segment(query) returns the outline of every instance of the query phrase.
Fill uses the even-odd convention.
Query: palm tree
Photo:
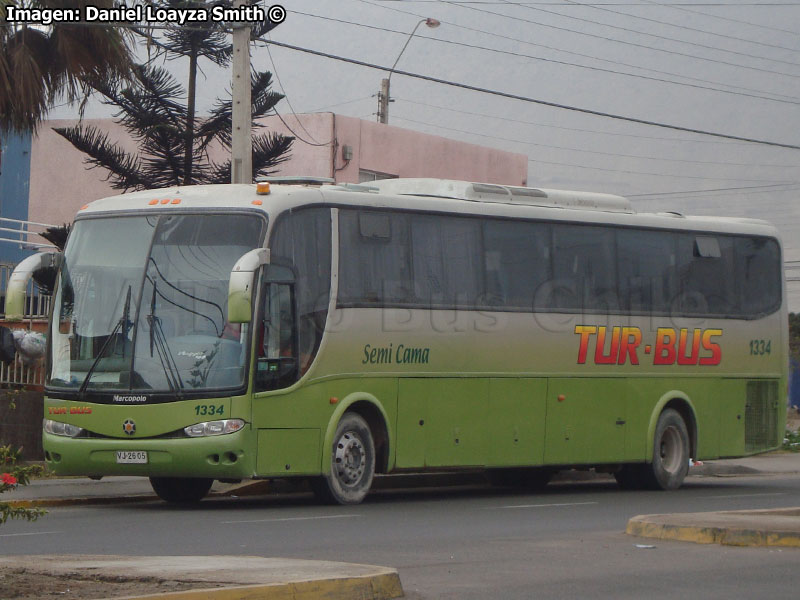
[[[123,29],[110,26],[98,26],[79,23],[56,23],[47,27],[6,22],[6,7],[13,6],[28,8],[81,8],[90,3],[101,8],[112,8],[115,0],[0,0],[0,130],[22,132],[33,131],[56,100],[62,98],[71,103],[85,96],[92,81],[116,81],[127,76],[132,67],[130,39]]]
[[[134,29],[137,34],[146,38],[153,55],[148,63],[134,67],[132,85],[124,87],[100,80],[91,82],[92,88],[102,95],[106,104],[119,107],[120,111],[115,115],[139,145],[139,153],[130,154],[108,139],[108,135],[94,127],[80,126],[54,129],[88,156],[86,163],[108,169],[112,187],[123,190],[154,188],[176,185],[230,182],[231,160],[215,163],[209,157],[209,149],[215,146],[231,151],[232,104],[230,99],[218,99],[208,118],[197,120],[195,102],[199,59],[206,59],[218,67],[229,67],[233,51],[228,34],[228,24],[216,22],[210,19],[205,22],[192,21],[185,24],[169,24],[157,38],[145,27]],[[294,138],[276,134],[262,134],[253,136],[253,172],[255,176],[268,176],[271,168],[286,160]],[[255,120],[269,113],[284,96],[270,90],[271,74],[265,71],[251,73],[252,115]],[[189,61],[186,92],[165,69],[152,65],[154,58],[183,58]],[[156,0],[151,4],[160,8],[207,8],[209,16],[211,5],[232,6],[231,0]],[[250,39],[257,39],[277,25],[266,21],[253,24]],[[264,127],[253,121],[254,129]],[[186,97],[185,105],[177,100]]]
[[[122,190],[159,188],[175,185],[231,182],[231,159],[216,163],[208,155],[209,148],[215,146],[229,151],[231,146],[232,104],[230,98],[217,101],[209,117],[198,122],[187,118],[191,111],[177,100],[185,95],[183,89],[165,69],[156,66],[138,65],[135,69],[135,85],[118,90],[113,86],[96,84],[95,89],[104,97],[103,103],[120,107],[116,118],[138,143],[139,151],[131,154],[109,139],[108,135],[97,127],[80,125],[53,129],[87,155],[86,163],[109,171],[109,180],[113,188]],[[272,133],[253,136],[253,173],[257,176],[268,176],[271,168],[286,160],[294,138]],[[259,72],[251,76],[252,114],[254,119],[264,116],[284,97],[270,90],[271,76],[270,72]],[[264,126],[254,121],[252,126],[256,129]],[[187,156],[192,170],[186,170]],[[186,140],[191,140],[191,145],[186,149]]]

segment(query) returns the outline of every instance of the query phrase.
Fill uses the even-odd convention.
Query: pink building
[[[432,177],[523,186],[527,184],[527,156],[330,113],[316,113],[282,117],[289,128],[277,117],[269,117],[263,120],[269,131],[297,136],[291,151],[291,158],[280,166],[276,175],[330,177],[341,183],[358,183],[386,177]],[[70,223],[81,206],[93,200],[119,193],[105,181],[107,172],[100,168],[88,169],[84,162],[84,156],[67,141],[53,131],[52,127],[73,126],[77,121],[56,120],[43,123],[33,141],[31,151],[28,220],[54,224]],[[133,152],[137,146],[121,127],[109,119],[83,121],[87,125],[92,125],[108,131],[110,140]]]

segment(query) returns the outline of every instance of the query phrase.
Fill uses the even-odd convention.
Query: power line
[[[729,198],[735,195],[744,195],[751,196],[763,194],[772,194],[773,196],[777,194],[789,193],[796,194],[800,182],[789,184],[777,184],[783,189],[775,189],[747,190],[745,187],[737,191],[733,187],[733,191],[710,193],[706,193],[702,195],[691,193],[687,193],[683,195],[676,193],[668,197],[672,200],[703,199],[722,197]],[[642,202],[654,201],[664,199],[659,196],[648,198],[640,198]]]
[[[798,50],[784,46],[749,40],[729,35],[717,33],[688,26],[671,23],[651,18],[634,15],[624,12],[611,9],[597,5],[586,4],[573,0],[566,1],[577,6],[584,6],[596,10],[631,18],[694,32],[737,41],[795,53],[800,52]],[[763,60],[775,60],[770,58],[753,56]],[[681,40],[676,40],[682,43],[692,43]],[[515,2],[506,2],[509,4],[518,4]],[[532,8],[525,5],[524,8]]]
[[[630,198],[644,198],[656,196],[656,197],[672,195],[693,194],[711,192],[734,191],[757,190],[766,188],[787,187],[800,185],[800,181],[799,183],[762,185],[756,186],[736,187],[720,188],[666,192],[642,194],[628,195],[626,196]],[[778,190],[781,191],[792,191],[788,189],[786,190]],[[770,189],[765,191],[776,191]]]
[[[697,81],[705,83],[713,83],[733,89],[743,90],[749,92],[764,91],[719,82],[711,81],[704,79],[681,74],[644,67],[618,61],[604,59],[599,57],[561,49],[541,44],[531,42],[527,40],[470,27],[450,22],[446,22],[448,26],[478,33],[527,45],[544,48],[558,52],[587,58],[605,63],[610,63],[616,65],[620,65],[643,71],[656,73],[678,77],[693,81]],[[420,18],[425,18],[425,15],[396,8],[381,5],[369,0],[355,0],[359,2],[387,10]],[[778,96],[791,99],[798,99],[792,96],[787,96],[783,94],[777,94],[773,92],[767,92],[772,96]],[[698,58],[715,62],[713,59],[704,59],[690,55],[683,55],[679,53],[674,53],[683,56],[688,56],[692,58]],[[612,38],[600,38],[612,41],[619,41]],[[427,39],[436,39],[421,35],[419,37]],[[654,49],[648,46],[640,46],[649,49]],[[731,63],[723,63],[724,64],[731,64],[734,66],[741,66]],[[534,24],[537,22],[531,21],[526,21]],[[664,50],[657,50],[663,52],[671,52]],[[680,85],[679,81],[675,83]]]
[[[485,117],[508,122],[524,124],[546,128],[550,128],[562,130],[613,136],[662,141],[688,143],[711,144],[730,146],[738,146],[748,144],[743,142],[724,142],[708,140],[700,140],[685,138],[647,136],[615,132],[593,130],[591,129],[567,127],[531,121],[516,119],[483,113],[467,111],[454,108],[450,106],[444,106],[417,101],[395,96],[394,98],[403,102],[423,106],[474,116]]]
[[[679,175],[616,169],[597,167],[571,163],[558,162],[535,159],[529,159],[528,163],[562,166],[592,170],[607,172],[635,175],[643,175],[659,177],[666,177],[673,180],[678,179],[684,179],[720,181],[741,181],[745,182],[756,181],[765,181],[763,180],[741,179],[720,178],[707,176],[701,176]]]
[[[798,165],[768,165],[749,163],[735,163],[682,159],[678,159],[598,151],[585,149],[544,144],[517,139],[494,136],[473,131],[469,131],[445,126],[433,123],[400,117],[393,117],[395,118],[414,123],[472,135],[533,146],[573,152],[580,152],[598,155],[656,161],[663,162],[672,162],[733,167],[769,167],[786,169],[787,168],[796,168]]]
[[[392,73],[409,77],[453,87],[555,108],[645,125],[715,137],[764,145],[769,146],[800,150],[800,146],[714,132],[631,117],[542,100],[516,94],[489,89],[411,72],[395,69]],[[266,43],[293,50],[378,70],[385,72],[390,71],[388,67],[349,58],[273,40],[261,40],[260,43]]]
[[[652,6],[659,6],[669,8],[680,11],[699,15],[715,19],[742,24],[753,27],[790,34],[796,36],[798,32],[789,30],[736,19],[694,10],[685,7],[686,5],[663,3],[655,2],[651,0],[641,0]],[[692,7],[697,5],[688,5]],[[641,7],[641,4],[636,5]]]
[[[758,179],[737,179],[714,177],[707,175],[703,176],[679,175],[649,172],[615,169],[591,166],[581,164],[546,161],[538,159],[529,159],[528,162],[538,164],[547,164],[580,168],[610,172],[640,175],[686,179],[753,182],[762,182],[768,180]],[[482,138],[488,138],[497,140],[514,142],[529,145],[542,146],[544,145],[527,142],[456,129],[434,124],[422,122],[395,116],[394,119],[414,123],[425,125],[446,130],[458,132]],[[609,154],[612,156],[621,156],[626,157],[629,155],[617,155]],[[599,152],[595,154],[608,154]]]
[[[438,0],[441,2],[485,14],[489,14],[516,21],[521,21],[542,27],[554,29],[588,37],[606,40],[611,42],[684,57],[751,70],[800,79],[800,75],[756,67],[684,53],[673,50],[666,50],[643,44],[636,43],[559,26],[539,22],[461,4],[454,3],[450,0]],[[762,58],[734,51],[689,42],[685,42],[664,36],[634,30],[607,24],[599,24],[606,27],[640,35],[646,35],[659,39],[687,44],[714,50],[758,59]],[[589,20],[539,8],[527,6],[520,7],[561,17],[589,23],[593,25],[599,25],[596,22]],[[762,59],[796,66],[796,64],[774,59]]]
[[[795,105],[800,104],[800,98],[793,97],[780,94],[770,94],[774,96],[780,96],[787,99],[764,96],[760,94],[737,92],[714,87],[687,83],[597,67],[544,58],[526,54],[438,38],[418,34],[417,38],[453,45],[556,64],[664,83],[746,97],[750,97],[770,101]],[[589,55],[560,49],[546,45],[520,40],[506,36],[497,36],[502,38],[517,41],[522,41],[526,44],[555,51],[632,68],[670,75],[692,80],[712,83],[750,92],[757,91],[750,88],[740,87],[679,74],[643,68],[636,65],[603,59]],[[406,36],[407,32],[325,16],[293,10],[293,14],[375,30],[399,34]],[[488,34],[495,35],[485,31],[454,25],[456,27]]]
[[[334,141],[332,140],[324,144],[318,142],[310,132],[306,128],[295,111],[289,99],[285,88],[280,79],[275,62],[273,58],[268,44],[266,47],[269,58],[273,68],[273,71],[284,95],[284,97],[292,113],[295,117],[298,123],[303,130],[314,143],[320,145],[329,145]],[[303,140],[301,138],[297,138]]]
[[[329,109],[366,100],[372,99],[375,95],[371,95],[350,100],[314,109],[307,111],[311,113],[324,112],[329,110]]]
[[[320,147],[328,146],[335,142],[334,140],[324,143],[312,142],[305,139],[294,131],[285,120],[281,114],[274,108],[272,110],[286,128],[286,129],[290,131],[293,136],[303,143],[311,146]]]
[[[761,7],[780,6],[793,7],[800,6],[799,2],[754,2],[732,3],[710,2],[665,2],[656,4],[663,6],[697,6],[720,7]],[[457,4],[496,5],[506,3],[502,0],[460,0],[452,3]],[[374,0],[383,3],[401,3],[428,4],[437,3],[441,0]],[[570,6],[562,2],[544,1],[529,1],[527,2],[520,2],[517,4],[526,5]],[[637,2],[604,2],[596,4],[602,6],[642,6]]]

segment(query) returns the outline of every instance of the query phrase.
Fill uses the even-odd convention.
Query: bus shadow
[[[622,490],[612,476],[597,476],[580,480],[559,479],[540,489],[529,489],[511,486],[496,486],[484,481],[476,480],[465,482],[443,482],[432,477],[427,481],[415,481],[414,485],[382,486],[372,491],[364,501],[363,505],[409,504],[435,501],[495,499],[522,500],[540,499],[545,502],[556,502],[569,496],[571,500],[578,497],[600,494],[604,496],[622,494],[628,497],[662,497],[666,492],[654,490]],[[154,511],[220,511],[234,509],[242,511],[261,510],[266,508],[285,509],[327,506],[316,499],[305,484],[299,481],[275,486],[275,491],[254,495],[241,495],[213,496],[194,504],[172,504],[159,501],[136,504],[109,505],[131,510]],[[711,491],[730,493],[753,491],[753,482],[730,479],[704,478],[688,478],[681,489],[690,493]],[[350,507],[331,506],[345,510]]]

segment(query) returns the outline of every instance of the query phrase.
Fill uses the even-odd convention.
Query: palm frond
[[[270,175],[274,167],[284,162],[290,158],[290,151],[294,138],[275,133],[254,136],[252,143],[253,148],[252,161],[254,179]],[[231,179],[231,160],[213,164],[209,172],[208,183],[229,183]]]
[[[164,0],[154,3],[155,6],[175,8],[182,7],[206,8],[210,18],[204,22],[194,21],[183,26],[174,24],[166,28],[164,35],[165,39],[163,43],[168,52],[186,57],[196,52],[198,56],[206,58],[218,66],[225,67],[229,66],[232,53],[232,46],[224,23],[215,22],[210,19],[211,8],[216,5],[221,5],[227,8],[232,6],[231,0],[217,0],[210,2],[199,0]]]
[[[101,167],[109,171],[108,179],[114,189],[128,190],[154,187],[153,182],[142,173],[141,162],[138,156],[132,156],[119,146],[109,141],[107,134],[95,127],[88,127],[76,126],[67,128],[52,128],[60,135],[72,143],[74,147],[90,157],[84,161],[92,166],[88,168]]]
[[[54,8],[80,8],[90,4],[102,7],[110,7],[116,4],[115,0],[0,0],[0,102],[0,128],[18,131],[33,131],[56,99],[66,98],[71,103],[85,95],[87,79],[121,80],[129,76],[131,65],[131,38],[124,30],[111,26],[82,27],[72,23],[55,23],[47,29],[21,26],[6,21],[7,6]]]
[[[68,236],[71,230],[71,225],[66,223],[64,225],[60,226],[47,227],[44,232],[40,233],[39,235],[54,245],[58,250],[63,251],[65,247]]]
[[[197,136],[200,140],[201,147],[205,149],[212,141],[216,140],[226,148],[230,148],[231,142],[232,118],[232,100],[230,98],[223,100],[217,100],[208,119],[204,120],[197,130]],[[251,95],[253,127],[258,128],[262,127],[256,120],[268,114],[281,99],[285,96],[269,90],[272,83],[272,74],[267,71],[251,73]]]

